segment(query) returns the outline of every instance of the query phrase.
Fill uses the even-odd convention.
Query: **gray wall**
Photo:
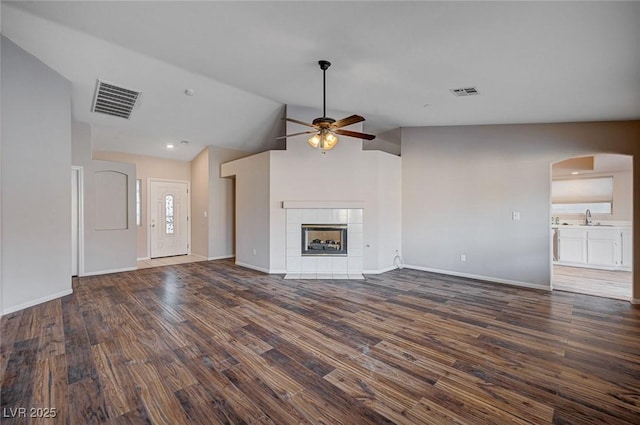
[[[71,292],[71,148],[70,83],[38,60],[2,36],[1,59],[2,138],[1,179],[2,213],[1,252],[2,313],[6,313],[24,308]]]
[[[233,256],[235,252],[235,180],[221,177],[220,164],[247,156],[248,152],[210,146],[209,151],[209,226],[208,232],[209,236],[208,257],[211,259],[228,258]]]
[[[136,241],[135,202],[135,190],[136,168],[135,164],[96,160],[91,160],[91,129],[88,124],[80,123],[73,123],[73,165],[83,166],[83,214],[84,224],[83,228],[84,238],[83,260],[80,265],[80,272],[82,276],[134,269],[137,267]],[[103,171],[112,171],[126,175],[127,193],[127,226],[123,229],[114,229],[110,230],[100,229],[96,222],[97,216],[95,175]]]
[[[2,282],[2,250],[1,235],[2,233],[0,229],[0,317],[2,314],[3,309]],[[2,217],[2,198],[1,194],[2,176],[1,178],[2,172],[2,160],[1,162],[2,154],[2,133],[0,130],[0,227],[1,229]],[[0,89],[1,91],[2,67],[1,42],[0,45]],[[2,101],[0,97],[0,129],[2,129]],[[0,15],[0,35],[1,33],[1,24],[2,20]],[[1,6],[0,9],[1,12]]]
[[[191,162],[191,248],[191,253],[209,258],[209,148],[204,148]]]
[[[221,165],[220,177],[235,177],[236,196],[235,220],[237,232],[236,237],[236,245],[235,260],[237,264],[266,272],[270,270],[270,170],[271,151],[258,154],[227,163]]]
[[[150,254],[148,243],[150,237],[148,231],[149,227],[148,218],[149,209],[148,200],[148,185],[149,179],[175,180],[182,181],[189,181],[191,177],[191,162],[153,157],[150,156],[108,151],[97,151],[93,150],[91,156],[95,160],[111,161],[115,163],[124,163],[135,164],[136,170],[136,178],[141,180],[141,192],[142,208],[141,225],[136,227],[137,239],[137,259],[148,259]]]
[[[402,132],[402,190],[403,250],[405,263],[414,267],[489,278],[493,280],[548,287],[550,279],[550,232],[549,228],[551,164],[567,158],[598,153],[620,153],[634,155],[634,240],[639,241],[640,220],[639,190],[640,121],[622,122],[444,127],[405,128]],[[640,249],[635,249],[634,256],[635,299],[640,298]],[[521,221],[512,221],[513,211],[521,212]],[[467,262],[460,262],[461,253],[467,256]]]
[[[192,252],[210,259],[232,258],[235,253],[235,201],[234,180],[221,177],[220,164],[246,156],[247,152],[230,149],[208,146],[191,162]]]

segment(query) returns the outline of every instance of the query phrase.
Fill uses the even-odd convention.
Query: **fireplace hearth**
[[[302,239],[301,248],[301,252],[302,256],[347,256],[347,225],[329,224],[302,224],[302,230],[301,235]]]

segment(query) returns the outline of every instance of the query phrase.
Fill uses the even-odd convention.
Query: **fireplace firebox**
[[[327,224],[302,224],[302,230],[301,234],[302,238],[301,248],[303,256],[347,256],[347,225]]]

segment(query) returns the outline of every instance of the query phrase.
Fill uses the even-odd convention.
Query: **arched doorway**
[[[551,285],[552,289],[617,299],[630,300],[632,296],[633,243],[632,239],[633,205],[633,156],[614,154],[595,154],[566,159],[552,164],[552,193],[551,208],[552,262]]]

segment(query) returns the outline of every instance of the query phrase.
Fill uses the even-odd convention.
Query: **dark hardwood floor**
[[[72,295],[3,317],[0,365],[2,424],[316,424],[626,424],[640,423],[640,310],[627,302],[570,293],[529,290],[408,270],[397,270],[360,281],[290,281],[234,266],[230,261],[208,261],[76,279]]]

